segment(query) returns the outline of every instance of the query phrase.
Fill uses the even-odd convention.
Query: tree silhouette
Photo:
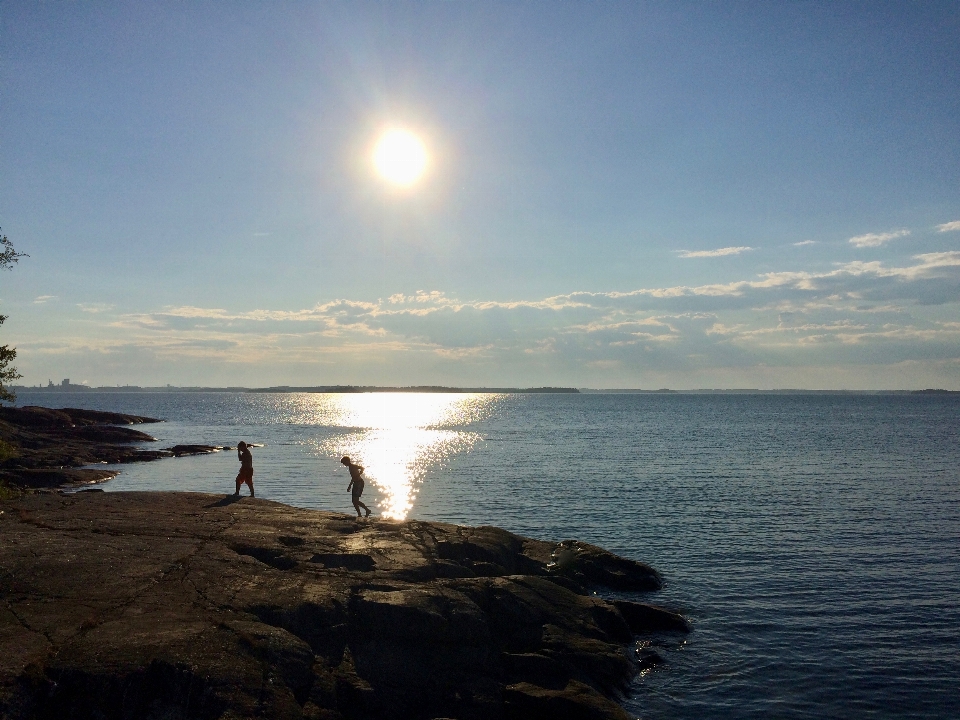
[[[8,401],[13,402],[16,398],[15,394],[10,391],[7,385],[12,381],[21,377],[16,368],[11,364],[17,354],[16,349],[3,344],[0,348],[0,401]],[[0,239],[0,269],[11,269],[13,265],[17,263],[20,257],[27,257],[24,253],[17,252],[7,237],[3,235]],[[0,314],[0,326],[8,317]]]

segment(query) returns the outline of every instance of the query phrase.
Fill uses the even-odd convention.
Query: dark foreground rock
[[[103,482],[116,477],[119,473],[113,470],[64,468],[30,469],[15,469],[0,469],[0,485],[11,485],[19,490],[30,489],[38,489],[58,487],[73,487]]]
[[[471,528],[424,522],[357,521],[345,515],[297,509],[264,500],[181,493],[91,493],[25,495],[0,507],[0,718],[299,718],[622,719],[628,717],[616,700],[640,666],[631,650],[634,634],[650,631],[632,602],[607,603],[583,586],[606,573],[645,589],[659,588],[659,577],[651,568],[585,545],[556,561],[557,545],[523,538],[493,527]]]
[[[53,487],[97,482],[115,476],[117,472],[93,469],[78,469],[83,466],[104,463],[113,464],[170,457],[172,453],[166,450],[143,450],[130,445],[155,440],[152,436],[127,426],[135,424],[161,422],[153,418],[72,408],[56,409],[29,406],[24,408],[0,407],[0,440],[4,443],[0,461],[0,483],[20,488]]]

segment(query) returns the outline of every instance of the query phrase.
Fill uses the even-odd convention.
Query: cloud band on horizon
[[[960,302],[960,250],[920,254],[902,265],[855,261],[821,272],[792,271],[764,273],[749,281],[605,292],[576,291],[535,300],[459,300],[436,290],[375,300],[336,299],[299,310],[244,310],[179,306],[148,313],[101,313],[88,317],[89,332],[20,343],[25,358],[86,358],[96,371],[137,358],[141,366],[195,363],[222,372],[244,368],[252,372],[277,372],[281,384],[413,384],[444,381],[444,373],[503,379],[495,384],[531,382],[591,385],[590,378],[603,377],[620,386],[640,386],[644,376],[663,378],[723,370],[770,373],[802,363],[821,366],[855,364],[938,363],[960,379],[960,324],[939,317],[935,308]],[[87,377],[93,370],[73,373]],[[319,382],[317,372],[330,381]]]

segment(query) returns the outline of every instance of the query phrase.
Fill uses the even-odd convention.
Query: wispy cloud
[[[716,257],[732,255],[736,255],[755,249],[747,246],[738,246],[736,247],[726,247],[713,250],[697,251],[679,251],[679,257],[684,258],[699,258]]]
[[[804,241],[797,242],[792,244],[797,247],[810,245],[818,243],[816,242],[818,241],[811,240],[806,240]]]
[[[911,231],[904,229],[882,233],[869,233],[862,235],[849,238],[849,242],[858,248],[873,247],[878,247],[892,240],[909,235]]]
[[[35,298],[33,302],[35,304],[44,304],[51,300],[56,299],[58,296],[50,295],[42,295]]]
[[[275,377],[278,384],[300,384],[449,382],[453,384],[480,384],[483,377],[496,384],[558,381],[587,384],[600,372],[619,385],[639,384],[652,373],[664,378],[720,368],[789,368],[801,363],[824,368],[860,363],[880,367],[909,361],[947,369],[960,379],[960,322],[952,321],[960,301],[960,250],[920,254],[905,262],[860,261],[844,263],[822,271],[786,270],[725,283],[652,287],[606,292],[577,291],[529,300],[462,299],[437,291],[396,294],[374,301],[335,299],[302,309],[258,309],[246,311],[192,306],[167,307],[150,313],[127,314],[107,311],[71,328],[77,336],[17,341],[27,358],[47,359],[58,366],[76,357],[77,376],[152,367],[160,378],[174,362],[210,373],[242,372],[251,378]],[[926,311],[937,304],[945,310]]]
[[[235,313],[221,308],[173,307],[147,314],[123,314],[112,322],[112,328],[177,335],[184,333],[239,339],[254,335],[326,338],[325,343],[351,342],[416,341],[439,347],[505,347],[542,348],[548,338],[590,336],[593,341],[631,343],[680,338],[676,317],[716,322],[722,313],[745,313],[753,318],[748,326],[767,316],[776,328],[793,312],[839,312],[878,315],[902,312],[907,306],[955,303],[960,295],[960,250],[916,255],[911,263],[900,266],[858,261],[843,264],[824,272],[789,271],[765,273],[753,279],[717,284],[639,289],[627,292],[573,292],[532,301],[460,300],[437,291],[395,296],[374,302],[335,300],[299,310],[255,310]]]
[[[94,314],[106,312],[114,308],[114,305],[105,303],[78,303],[77,306],[81,311]]]
[[[937,226],[938,232],[960,231],[960,220],[942,224]]]

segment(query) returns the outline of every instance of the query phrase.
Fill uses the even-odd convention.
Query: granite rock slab
[[[676,621],[621,599],[615,604],[595,594],[605,576],[645,592],[661,586],[655,570],[589,545],[546,543],[496,529],[416,521],[358,520],[344,514],[295,508],[262,499],[192,493],[45,493],[24,495],[0,507],[0,718],[150,718],[433,719],[580,718],[622,720],[628,717],[619,702],[639,667],[633,647],[635,636]]]

